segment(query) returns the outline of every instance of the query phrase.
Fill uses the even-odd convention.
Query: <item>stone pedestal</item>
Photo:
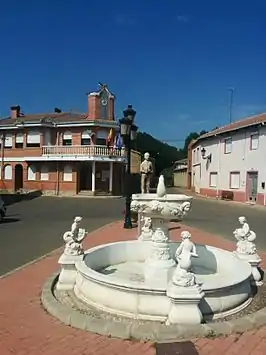
[[[252,270],[252,274],[254,281],[257,286],[259,286],[263,285],[263,283],[260,271],[258,269],[261,262],[262,261],[260,257],[257,253],[249,255],[250,254],[244,254],[236,252],[234,252],[237,257],[242,260],[248,262],[251,266]]]
[[[200,324],[203,318],[200,310],[198,306],[201,300],[204,296],[204,292],[202,290],[199,285],[190,286],[186,287],[178,286],[171,282],[168,287],[167,291],[167,295],[171,301],[171,307],[168,315],[167,324]]]
[[[72,290],[74,287],[76,280],[77,271],[75,265],[76,262],[83,260],[83,258],[84,254],[78,255],[72,255],[62,254],[62,256],[60,257],[58,262],[61,266],[61,270],[58,281],[55,287],[59,290]]]
[[[153,232],[151,240],[152,242],[150,253],[148,257],[145,261],[145,267],[144,272],[145,282],[150,285],[155,284],[165,287],[168,283],[171,278],[174,269],[176,265],[176,263],[172,256],[172,253],[169,244],[169,239],[168,224],[164,220],[155,218],[152,219],[153,225]]]

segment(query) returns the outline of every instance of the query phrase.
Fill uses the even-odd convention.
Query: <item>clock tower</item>
[[[114,102],[115,98],[114,94],[111,93],[108,88],[107,85],[99,83],[100,87],[98,91],[89,93],[88,96],[88,119],[91,120],[114,120]]]

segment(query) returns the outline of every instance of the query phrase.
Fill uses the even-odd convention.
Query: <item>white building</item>
[[[266,191],[265,187],[266,179],[266,114],[259,114],[217,129],[203,135],[193,142],[191,148],[191,185],[195,192],[208,196],[231,199],[243,202],[249,201],[266,206]]]

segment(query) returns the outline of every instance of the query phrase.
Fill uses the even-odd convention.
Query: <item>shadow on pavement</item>
[[[2,220],[1,224],[15,223],[16,222],[20,221],[20,219],[18,218],[10,217],[6,217]]]
[[[189,341],[185,341],[185,342],[162,343],[156,343],[155,346],[156,351],[156,355],[199,355],[199,354],[193,343]]]
[[[35,190],[37,191],[34,191],[26,193],[0,193],[0,195],[2,198],[6,206],[12,205],[12,204],[23,201],[32,200],[42,195],[42,192],[39,190]]]

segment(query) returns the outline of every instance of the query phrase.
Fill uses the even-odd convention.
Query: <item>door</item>
[[[17,164],[15,167],[15,191],[17,191],[23,188],[23,166],[21,164]]]
[[[200,183],[201,171],[201,167],[200,165],[196,165],[194,166],[193,179],[193,183],[195,190],[196,193],[200,193]]]
[[[252,202],[256,202],[257,198],[258,180],[258,173],[256,172],[248,172],[248,187],[247,191],[248,195],[248,201]]]

